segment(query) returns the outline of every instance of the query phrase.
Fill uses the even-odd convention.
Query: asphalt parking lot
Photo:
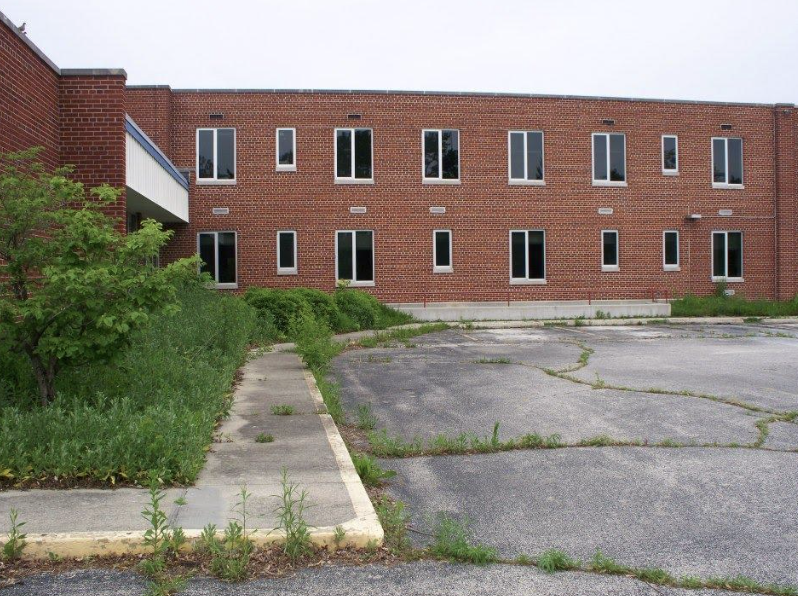
[[[478,538],[508,556],[535,555],[548,548],[560,548],[584,560],[598,549],[622,563],[637,566],[658,566],[679,575],[745,575],[763,582],[798,583],[798,439],[798,423],[777,419],[798,408],[798,325],[741,325],[597,327],[561,327],[491,330],[451,330],[415,338],[412,344],[344,352],[333,364],[346,408],[354,419],[357,407],[369,403],[381,430],[407,440],[462,433],[489,434],[498,421],[502,440],[529,433],[556,434],[570,447],[552,450],[521,450],[502,453],[385,459],[381,465],[398,472],[388,491],[407,503],[415,528],[424,533],[440,511],[468,518]],[[577,447],[578,443],[600,435],[618,442],[634,441],[641,446]]]

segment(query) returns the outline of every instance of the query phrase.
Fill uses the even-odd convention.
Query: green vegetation
[[[240,581],[246,578],[249,564],[254,548],[247,526],[247,503],[250,496],[245,487],[239,492],[239,500],[235,508],[238,518],[230,521],[224,530],[222,538],[218,538],[215,524],[208,524],[202,531],[197,548],[210,556],[210,570],[216,577],[228,581]]]
[[[474,543],[467,521],[460,521],[450,516],[443,514],[438,519],[433,534],[433,542],[429,548],[430,554],[439,558],[454,561],[482,565],[499,561],[498,553],[495,548]]]
[[[274,437],[272,434],[260,433],[256,436],[255,442],[258,443],[270,443],[274,442]]]
[[[357,423],[357,427],[362,430],[373,430],[377,423],[377,419],[372,410],[371,403],[359,404],[356,412],[358,421]]]
[[[21,528],[27,523],[18,521],[18,511],[12,507],[9,513],[10,529],[8,533],[6,542],[2,546],[2,555],[5,560],[12,561],[19,559],[26,545],[26,539],[27,535],[21,532]]]
[[[559,571],[577,569],[580,567],[580,563],[572,559],[563,551],[555,549],[550,549],[543,552],[537,559],[536,564],[542,570],[548,573],[552,573]]]
[[[374,499],[374,507],[385,534],[385,544],[393,554],[403,554],[408,552],[410,548],[410,541],[407,535],[407,529],[409,521],[409,516],[405,509],[405,504],[400,501],[393,501],[383,494]]]
[[[270,410],[273,415],[283,416],[287,416],[295,414],[295,409],[292,405],[279,404],[277,405],[272,405]]]
[[[309,528],[304,516],[307,506],[307,490],[299,490],[298,484],[289,481],[287,469],[283,467],[281,477],[282,495],[273,495],[281,500],[281,504],[276,510],[279,520],[278,528],[285,533],[284,552],[289,558],[295,561],[304,556],[309,555],[312,551]]]
[[[699,317],[732,316],[746,317],[748,322],[756,322],[755,317],[767,317],[794,316],[798,315],[798,297],[785,301],[761,300],[750,300],[742,297],[719,295],[697,297],[690,294],[680,299],[671,302],[672,316],[677,317]]]
[[[390,470],[385,470],[379,465],[375,459],[367,454],[353,453],[351,455],[353,463],[358,474],[365,485],[375,487],[381,486],[383,481],[395,476],[397,472]]]

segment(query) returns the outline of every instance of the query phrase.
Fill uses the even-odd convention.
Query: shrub
[[[309,288],[297,288],[288,291],[288,293],[301,298],[308,303],[312,313],[319,321],[324,323],[332,330],[336,332],[346,332],[358,330],[357,324],[340,310],[337,305],[333,296],[320,290]]]
[[[349,289],[340,290],[335,293],[335,302],[341,312],[352,320],[361,329],[373,329],[377,327],[377,322],[379,318],[379,313],[378,308],[379,302],[371,295],[361,291]]]
[[[332,332],[326,325],[307,313],[303,313],[292,321],[290,328],[290,335],[296,338],[296,350],[310,369],[319,374],[326,372],[331,359],[344,347],[332,341]]]
[[[735,296],[710,296],[700,297],[693,295],[687,295],[671,302],[672,316],[730,316],[753,317],[792,316],[798,315],[798,297],[785,301],[759,300],[753,300]]]
[[[244,298],[247,303],[256,309],[261,320],[265,324],[273,324],[279,333],[285,336],[291,336],[291,322],[296,319],[305,316],[313,317],[312,307],[305,297],[292,291],[286,291],[263,288],[249,288],[245,294]]]

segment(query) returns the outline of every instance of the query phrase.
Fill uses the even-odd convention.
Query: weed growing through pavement
[[[376,487],[381,486],[384,480],[395,477],[396,472],[392,470],[384,470],[377,462],[374,458],[367,454],[361,454],[353,452],[351,455],[353,463],[357,472],[363,483],[367,486]]]
[[[280,404],[278,405],[272,405],[270,409],[273,415],[286,416],[293,415],[295,412],[295,408],[290,405]]]
[[[346,536],[346,532],[343,526],[337,525],[334,530],[333,540],[335,545],[336,549],[340,549]]]
[[[357,427],[362,430],[373,430],[377,423],[377,419],[372,411],[372,407],[370,403],[362,404],[357,406]]]
[[[400,501],[394,501],[383,495],[379,495],[374,501],[374,507],[384,531],[385,539],[385,543],[391,553],[401,555],[406,554],[410,549],[410,541],[407,535],[407,529],[409,520],[409,516],[405,509],[405,504]]]
[[[495,548],[475,543],[466,520],[461,521],[442,513],[438,518],[433,534],[433,542],[429,548],[429,553],[436,557],[453,561],[481,565],[498,562],[498,553]]]
[[[258,443],[270,443],[274,442],[274,437],[272,434],[260,433],[256,436],[255,442]]]
[[[482,358],[477,360],[472,361],[473,364],[504,364],[506,365],[514,363],[508,358]]]
[[[581,564],[573,559],[563,551],[555,549],[550,549],[545,551],[537,558],[536,563],[537,567],[548,573],[552,573],[559,571],[575,569],[579,568]]]
[[[273,495],[280,499],[281,503],[275,510],[279,520],[277,529],[281,529],[285,534],[284,552],[293,562],[312,552],[309,528],[304,516],[305,511],[308,507],[306,490],[299,491],[299,485],[289,481],[287,469],[283,466],[281,476],[282,495]]]
[[[26,545],[26,534],[21,532],[21,528],[27,523],[23,521],[18,521],[18,510],[12,507],[9,512],[10,524],[10,529],[7,536],[7,540],[3,545],[2,550],[3,558],[7,560],[12,561],[19,559]]]
[[[211,556],[210,569],[212,574],[221,579],[228,581],[241,581],[247,577],[247,568],[254,548],[247,525],[248,517],[247,505],[251,494],[247,491],[246,487],[242,487],[239,496],[239,500],[234,509],[238,517],[230,521],[225,529],[221,538],[217,534],[217,530],[214,524],[207,524],[200,535],[199,548]]]
[[[150,479],[149,496],[150,500],[147,507],[142,511],[142,516],[148,521],[148,528],[144,534],[144,546],[150,549],[149,557],[141,561],[140,566],[141,571],[150,578],[146,591],[146,596],[168,596],[184,588],[186,581],[184,576],[170,576],[166,573],[167,569],[167,556],[177,554],[186,541],[184,530],[180,527],[172,528],[168,522],[167,515],[160,505],[165,497],[165,492],[161,490],[158,478],[153,475]]]

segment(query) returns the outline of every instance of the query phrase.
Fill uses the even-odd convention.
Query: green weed
[[[576,569],[580,567],[580,563],[572,559],[563,551],[555,549],[550,549],[543,552],[536,560],[536,565],[542,570],[548,573],[553,573],[557,571]]]
[[[287,416],[295,414],[295,408],[290,405],[280,404],[278,405],[272,405],[270,409],[273,415],[283,416]]]
[[[474,543],[466,520],[460,521],[450,516],[444,514],[439,516],[433,534],[433,542],[429,549],[430,554],[436,557],[453,561],[482,565],[498,561],[498,553],[495,548]]]
[[[9,512],[10,524],[10,529],[7,535],[7,539],[2,548],[3,558],[9,561],[14,561],[20,558],[26,545],[26,534],[21,532],[21,528],[27,523],[18,521],[18,510],[12,507]]]
[[[384,480],[395,477],[396,472],[391,470],[385,470],[379,465],[375,459],[367,454],[359,454],[354,452],[351,454],[353,463],[359,476],[365,485],[374,487],[381,486]]]
[[[279,522],[276,529],[281,529],[285,534],[284,552],[291,559],[295,561],[312,553],[309,528],[304,516],[305,511],[308,507],[306,490],[299,491],[299,485],[289,481],[287,469],[283,467],[281,476],[282,495],[276,495],[282,502],[275,510],[278,516]]]

